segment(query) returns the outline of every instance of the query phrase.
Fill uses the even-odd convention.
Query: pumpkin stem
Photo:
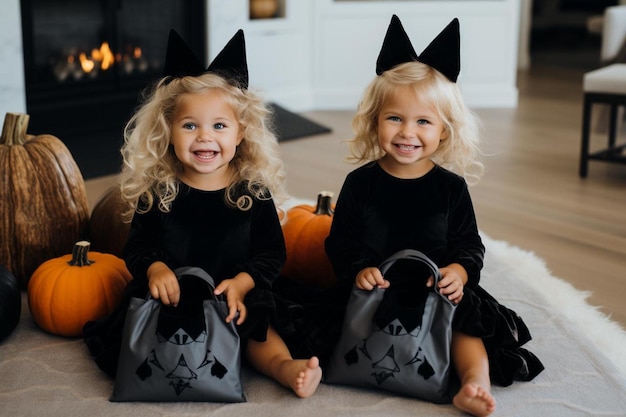
[[[30,116],[28,114],[18,113],[11,113],[6,113],[1,137],[0,138],[0,143],[10,146],[25,144],[28,124]]]
[[[67,263],[71,266],[88,266],[96,262],[88,259],[88,254],[90,247],[90,242],[86,241],[80,241],[75,244],[72,253],[72,259]]]
[[[323,191],[318,194],[317,203],[314,214],[319,215],[325,215],[332,216],[334,212],[331,204],[333,193],[328,191]]]

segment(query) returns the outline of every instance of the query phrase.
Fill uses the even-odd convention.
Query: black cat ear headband
[[[460,43],[459,22],[457,18],[453,19],[426,48],[418,57],[398,17],[393,15],[383,42],[376,64],[376,72],[378,76],[384,72],[402,63],[414,61],[418,61],[430,66],[442,73],[451,81],[456,83],[460,70]]]
[[[225,78],[235,85],[242,89],[248,88],[248,72],[245,45],[245,40],[243,30],[239,29],[205,70],[203,63],[202,63],[188,45],[176,31],[171,29],[169,35],[164,70],[164,75],[173,77],[196,76],[200,75],[206,72],[211,72],[219,75]]]

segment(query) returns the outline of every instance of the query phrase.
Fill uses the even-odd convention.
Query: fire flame
[[[95,66],[95,62],[92,60],[87,58],[86,54],[84,53],[80,53],[79,55],[79,59],[82,70],[86,73],[89,73],[93,70]]]
[[[143,57],[142,49],[137,46],[130,49],[127,54],[115,53],[111,50],[109,43],[104,41],[99,48],[93,48],[90,53],[84,52],[74,53],[67,55],[64,62],[58,62],[53,69],[55,75],[60,82],[64,80],[70,75],[75,79],[80,79],[83,75],[88,74],[92,77],[96,77],[100,71],[106,71],[113,67],[116,63],[122,65],[122,71],[128,74],[135,72],[145,72],[148,68],[148,63]]]
[[[90,57],[87,57],[86,53],[82,52],[79,55],[79,59],[82,70],[86,73],[91,73],[96,66],[96,63],[99,63],[99,68],[102,70],[107,70],[114,64],[115,58],[109,46],[108,42],[103,42],[99,49],[94,48],[91,52]],[[68,57],[68,61],[70,58],[73,60],[74,57]]]
[[[114,64],[115,60],[114,54],[112,52],[108,43],[109,42],[103,42],[101,46],[99,51],[102,56],[101,64],[101,68],[102,70],[106,70],[108,69]]]

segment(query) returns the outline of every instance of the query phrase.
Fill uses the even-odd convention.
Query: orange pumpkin
[[[285,277],[305,285],[320,287],[328,287],[336,282],[336,277],[325,251],[324,242],[330,231],[335,206],[331,204],[333,194],[329,192],[322,192],[318,195],[316,207],[306,204],[295,206],[287,211],[287,218],[282,227],[285,240],[287,258],[281,274]]]
[[[125,207],[120,195],[120,189],[116,185],[107,190],[93,208],[90,219],[89,234],[92,250],[112,254],[122,258],[124,247],[126,243],[131,223],[123,221],[122,217],[122,213]]]
[[[87,321],[99,319],[111,313],[121,300],[122,293],[131,277],[122,259],[110,254],[89,251],[90,245],[88,241],[79,241],[74,246],[73,253],[46,261],[37,268],[30,279],[28,287],[28,302],[34,321],[43,329],[51,333],[71,337],[78,337],[82,335],[82,328]]]
[[[43,261],[63,255],[78,240],[83,238],[89,221],[89,208],[83,176],[70,152],[63,142],[54,136],[45,134],[35,136],[26,134],[29,118],[27,114],[7,113],[5,119],[0,140],[0,262],[19,279],[22,288],[26,289],[31,274]]]

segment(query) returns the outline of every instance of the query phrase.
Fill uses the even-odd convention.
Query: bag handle
[[[200,267],[186,266],[177,268],[174,271],[178,280],[185,276],[193,276],[202,279],[209,285],[211,298],[215,301],[221,301],[214,306],[220,311],[224,318],[228,316],[229,312],[226,302],[226,296],[222,294],[218,296],[214,294],[215,286],[214,280],[210,274]],[[233,323],[239,318],[239,312],[238,311]]]
[[[175,268],[174,272],[178,280],[185,276],[193,276],[201,279],[205,281],[211,288],[213,290],[215,289],[215,285],[214,280],[204,269],[198,267],[187,266],[183,267]]]
[[[420,262],[426,265],[432,274],[434,281],[433,287],[436,293],[440,295],[445,300],[454,305],[454,303],[445,296],[440,293],[438,285],[437,285],[442,278],[441,274],[437,265],[422,252],[412,249],[404,249],[395,253],[382,262],[379,267],[383,277],[386,273],[395,262],[399,260],[411,260]]]

